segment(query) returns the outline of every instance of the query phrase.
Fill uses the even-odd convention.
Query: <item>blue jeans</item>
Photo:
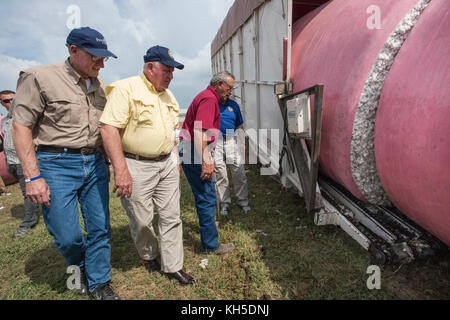
[[[185,156],[191,158],[190,165],[188,160],[184,162],[183,156],[180,152],[181,165],[193,192],[195,200],[196,209],[199,221],[202,251],[207,252],[214,251],[219,247],[218,234],[217,228],[215,222],[216,196],[214,182],[211,180],[201,180],[200,177],[203,165],[194,163],[194,152],[191,153],[192,159],[189,155],[188,151]],[[193,145],[192,144],[184,142],[189,147]]]
[[[99,152],[88,155],[77,154],[37,152],[36,154],[40,171],[50,188],[50,209],[42,205],[44,221],[49,232],[54,238],[54,242],[57,248],[63,256],[68,266],[73,265],[84,267],[89,285],[89,290],[92,291],[98,286],[109,281],[111,268],[110,261],[111,252],[110,247],[110,226],[108,174],[103,155]],[[84,222],[84,228],[87,234],[85,239],[80,225],[78,204],[79,204]]]

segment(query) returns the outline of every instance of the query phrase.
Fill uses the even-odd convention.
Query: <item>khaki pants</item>
[[[236,195],[238,204],[241,206],[248,206],[248,192],[247,181],[245,172],[244,159],[242,153],[239,149],[236,137],[223,139],[221,135],[218,139],[214,154],[215,164],[217,171],[217,179],[216,184],[220,205],[230,206],[231,202],[229,182],[227,171],[227,167],[230,169],[232,177],[235,195]]]
[[[179,172],[175,154],[171,154],[167,159],[158,161],[137,160],[126,158],[127,165],[133,181],[133,189],[131,197],[122,199],[122,204],[129,218],[131,235],[135,244],[140,257],[144,260],[152,260],[160,256],[161,268],[163,272],[172,273],[182,269],[184,257],[182,238],[182,222],[180,216]],[[153,201],[157,208],[159,216],[158,227],[160,247],[160,255],[158,248],[158,238],[154,230],[152,223],[154,215],[153,208]]]

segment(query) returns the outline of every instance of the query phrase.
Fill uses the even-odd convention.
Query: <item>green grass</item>
[[[246,214],[233,202],[229,217],[223,221],[219,233],[221,243],[233,242],[237,249],[227,256],[206,255],[201,253],[199,229],[192,193],[183,174],[181,180],[181,204],[183,224],[185,258],[184,269],[197,280],[194,286],[184,287],[160,274],[150,274],[145,271],[130,237],[128,219],[117,197],[112,194],[110,203],[112,235],[111,244],[112,286],[122,299],[181,300],[304,299],[450,299],[449,255],[425,258],[408,264],[381,266],[381,290],[368,290],[366,284],[367,278],[366,269],[373,263],[369,254],[338,227],[331,226],[319,227],[313,224],[313,215],[306,213],[303,200],[293,193],[282,191],[279,185],[268,176],[260,176],[258,166],[248,166],[248,174],[251,212]],[[17,229],[23,217],[23,201],[18,184],[7,187],[13,195],[0,197],[1,205],[6,208],[0,211],[0,300],[20,299],[42,299],[47,300],[86,299],[66,289],[67,274],[64,260],[55,247],[41,217],[38,225],[26,236],[14,241],[10,237]],[[209,259],[208,265],[204,270],[199,266],[201,259]]]

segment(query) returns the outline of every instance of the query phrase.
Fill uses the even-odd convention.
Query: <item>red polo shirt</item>
[[[188,109],[180,134],[180,138],[186,141],[193,141],[194,129],[201,129],[208,130],[208,143],[214,142],[219,133],[220,122],[219,96],[212,86],[209,86],[196,96]]]

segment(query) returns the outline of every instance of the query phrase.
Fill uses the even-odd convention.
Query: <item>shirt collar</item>
[[[207,90],[209,90],[213,92],[219,104],[220,98],[218,94],[215,90],[214,87],[213,88],[210,84],[207,88]]]
[[[144,73],[141,73],[140,77],[144,82],[149,90],[156,94],[161,95],[165,93],[165,90],[160,92],[158,92],[154,86],[146,77]]]
[[[220,103],[219,101],[219,106],[223,107],[224,108],[230,106],[231,106],[230,99],[228,98],[224,103]]]
[[[83,84],[86,88],[86,85],[85,81],[73,67],[70,63],[68,58],[65,62],[66,71],[72,79],[75,85],[79,84],[81,80],[83,80]],[[90,77],[91,83],[91,87],[87,90],[90,91],[94,91],[98,88],[100,84],[98,79]]]

